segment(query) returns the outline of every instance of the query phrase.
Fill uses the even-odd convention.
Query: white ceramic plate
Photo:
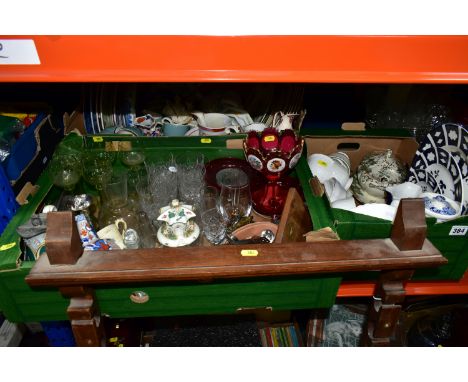
[[[462,201],[462,186],[460,170],[449,152],[441,148],[434,148],[430,146],[425,148],[424,152],[418,150],[413,160],[411,168],[415,170],[422,170],[431,174],[437,182],[440,194],[459,203]]]
[[[408,181],[415,183],[420,185],[422,189],[422,192],[431,192],[440,193],[438,187],[437,182],[431,174],[425,170],[421,169],[417,170],[413,168],[410,168]]]

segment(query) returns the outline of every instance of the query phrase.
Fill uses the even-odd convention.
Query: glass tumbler
[[[231,169],[231,173],[225,175],[221,181],[221,189],[218,204],[218,208],[222,215],[229,225],[234,225],[242,218],[250,215],[252,208],[252,202],[249,181],[247,175],[241,170],[235,169]]]
[[[201,219],[203,231],[206,238],[209,242],[216,245],[220,244],[224,241],[226,234],[226,222],[222,215],[219,212],[217,208],[212,208],[201,213]]]
[[[127,204],[128,196],[127,173],[124,172],[120,173],[114,173],[109,180],[103,187],[103,195],[105,199],[105,203],[112,208],[121,208]]]

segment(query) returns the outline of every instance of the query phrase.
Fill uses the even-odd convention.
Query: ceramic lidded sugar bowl
[[[169,206],[161,207],[161,213],[157,220],[164,222],[157,232],[157,238],[162,245],[170,247],[176,247],[185,246],[191,244],[199,237],[200,229],[196,222],[192,219],[197,215],[193,211],[193,207],[189,205],[181,204],[178,199],[174,199]]]
[[[404,182],[407,176],[407,168],[399,159],[394,156],[393,151],[389,149],[384,152],[376,152],[366,155],[359,165],[355,173],[351,189],[356,199],[363,203],[385,203],[385,189],[394,184],[399,184]]]

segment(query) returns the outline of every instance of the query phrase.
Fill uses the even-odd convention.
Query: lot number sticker
[[[39,65],[40,63],[39,57],[36,48],[34,41],[30,39],[0,39],[0,65]]]
[[[468,231],[468,226],[453,226],[449,234],[449,236],[465,236]]]

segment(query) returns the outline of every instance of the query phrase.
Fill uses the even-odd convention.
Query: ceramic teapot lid
[[[187,224],[188,220],[196,216],[192,209],[192,206],[181,204],[178,199],[173,199],[170,206],[163,207],[161,210],[161,213],[157,220],[163,221],[170,225],[177,223]]]
[[[359,173],[367,173],[371,177],[375,178],[376,181],[381,181],[383,184],[387,182],[386,186],[397,183],[401,183],[406,179],[407,173],[406,165],[395,157],[391,149],[389,149],[383,152],[377,152],[371,153],[364,157],[364,158],[359,165],[357,171]]]

